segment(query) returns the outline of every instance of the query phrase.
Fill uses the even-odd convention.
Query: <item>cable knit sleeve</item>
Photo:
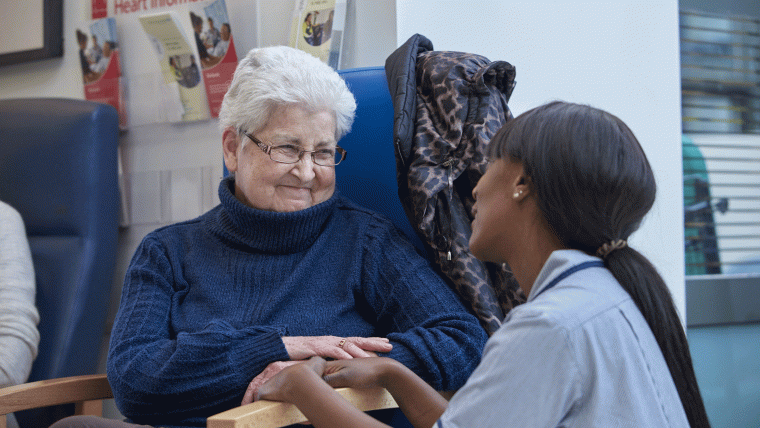
[[[39,317],[35,304],[35,277],[29,245],[27,241],[24,224],[18,212],[7,204],[0,202],[0,387],[20,384],[26,381],[30,373],[32,364],[37,354],[40,337],[37,328]]]
[[[117,405],[122,413],[134,421],[158,425],[178,420],[193,421],[202,424],[207,416],[238,405],[249,382],[272,361],[287,359],[287,353],[280,337],[283,332],[276,327],[235,326],[224,320],[212,320],[200,331],[173,333],[171,327],[172,305],[183,297],[178,291],[173,280],[172,265],[161,242],[150,234],[143,241],[133,258],[127,272],[121,298],[121,303],[112,332],[107,365],[107,372]]]
[[[416,253],[413,247],[390,223],[379,221],[369,229],[370,237],[364,250],[365,296],[377,315],[379,328],[384,329],[394,348],[388,355],[404,364],[438,390],[448,391],[460,388],[479,363],[487,335],[476,318],[466,310],[458,298],[448,286],[432,269],[428,262]]]

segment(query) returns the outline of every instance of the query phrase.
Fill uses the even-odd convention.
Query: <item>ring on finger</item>
[[[342,339],[339,343],[339,347],[343,348],[344,344],[345,346],[346,340],[347,339]]]

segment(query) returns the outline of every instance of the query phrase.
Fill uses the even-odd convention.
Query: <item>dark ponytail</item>
[[[653,173],[644,152],[630,129],[617,117],[592,107],[561,102],[553,102],[529,111],[510,121],[494,136],[489,147],[491,158],[505,158],[520,161],[532,184],[540,208],[553,232],[567,248],[577,249],[593,255],[605,244],[627,240],[654,204],[656,186]],[[630,247],[622,246],[604,256],[605,265],[632,298],[651,329],[666,361],[691,427],[695,428],[710,427],[698,387],[684,330],[667,286],[652,264],[642,255]]]
[[[611,252],[605,259],[605,265],[631,297],[643,315],[653,333],[664,357],[679,394],[683,406],[692,428],[709,427],[708,419],[694,371],[685,333],[668,288],[659,274],[647,259],[636,250],[628,247]]]

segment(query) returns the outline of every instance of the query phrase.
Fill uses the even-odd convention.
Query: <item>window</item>
[[[686,275],[749,272],[760,272],[760,20],[751,17],[733,16],[685,10],[681,14],[681,44],[683,139]]]

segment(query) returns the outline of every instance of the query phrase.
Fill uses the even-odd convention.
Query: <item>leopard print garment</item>
[[[448,278],[454,289],[479,318],[487,333],[492,334],[500,327],[506,313],[525,299],[508,266],[481,262],[470,253],[468,243],[471,232],[472,210],[473,205],[472,190],[487,168],[487,160],[484,155],[488,143],[497,130],[512,116],[506,103],[514,86],[515,68],[504,61],[491,62],[482,56],[456,52],[429,51],[418,54],[416,63],[417,107],[411,162],[404,160],[408,166],[405,177],[399,176],[408,192],[402,200],[413,225],[428,247],[444,277]]]

